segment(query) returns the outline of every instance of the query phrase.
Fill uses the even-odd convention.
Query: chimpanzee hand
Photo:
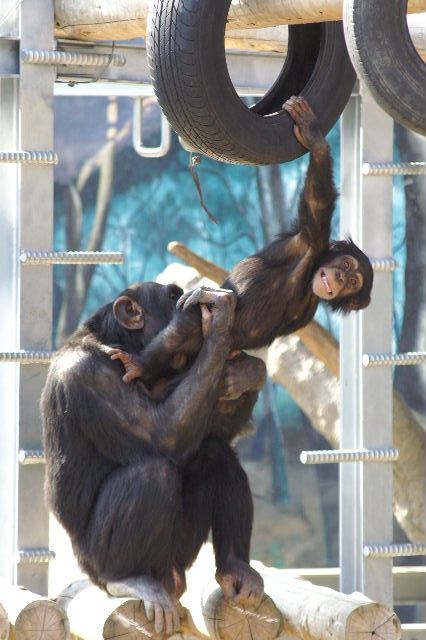
[[[132,380],[143,377],[143,369],[140,362],[139,358],[134,354],[130,354],[120,349],[116,348],[110,348],[108,352],[112,360],[120,360],[122,363],[126,372],[122,379],[126,383],[130,383]]]
[[[288,112],[296,124],[293,129],[296,138],[301,144],[312,152],[317,152],[328,147],[327,143],[320,129],[317,118],[310,107],[306,99],[301,96],[293,96],[283,104],[283,108]]]
[[[185,294],[179,298],[176,306],[185,310],[190,306],[196,304],[200,304],[202,313],[202,322],[203,336],[206,337],[214,332],[216,334],[229,334],[233,326],[234,314],[236,303],[236,295],[231,290],[223,289],[212,289],[205,287],[199,287],[193,291]]]
[[[244,393],[250,391],[259,391],[264,385],[266,378],[266,368],[264,362],[258,358],[247,355],[243,353],[235,358],[226,362],[224,369],[224,374],[219,389],[219,400],[234,400],[240,397]]]

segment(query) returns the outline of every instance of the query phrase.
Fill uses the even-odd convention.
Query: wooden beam
[[[60,38],[70,38],[84,40],[123,40],[145,36],[146,24],[150,0],[90,0],[54,0],[55,16],[55,37]],[[343,0],[274,0],[233,0],[230,9],[228,23],[228,30],[243,29],[255,30],[278,25],[328,21],[342,19]],[[426,0],[408,0],[408,13],[426,12]],[[256,41],[256,37],[252,37],[252,42]]]

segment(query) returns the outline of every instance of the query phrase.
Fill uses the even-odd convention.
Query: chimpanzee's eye
[[[343,266],[345,270],[349,270],[350,266],[351,266],[349,260],[344,260],[343,262]]]
[[[358,282],[356,278],[351,278],[350,280],[350,284],[355,288],[357,286]]]

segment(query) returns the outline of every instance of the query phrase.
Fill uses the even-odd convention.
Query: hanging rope
[[[218,219],[211,212],[207,207],[204,201],[201,184],[196,168],[196,166],[200,164],[201,160],[200,155],[194,155],[192,151],[189,154],[189,169],[195,184],[199,196],[200,204],[207,214],[210,220],[216,224],[218,224]]]

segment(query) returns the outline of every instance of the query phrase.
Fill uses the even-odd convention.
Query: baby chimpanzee
[[[330,149],[320,130],[317,119],[304,97],[291,97],[283,106],[295,122],[294,133],[298,141],[312,152],[299,204],[298,221],[294,231],[282,235],[257,253],[243,260],[235,266],[221,287],[235,292],[238,297],[232,334],[232,345],[235,350],[257,348],[270,344],[276,337],[287,335],[305,326],[312,320],[320,299],[326,301],[331,308],[346,313],[368,307],[373,280],[373,272],[369,258],[350,240],[330,241],[330,225],[337,195],[333,180]],[[148,346],[142,353],[129,355],[117,349],[112,357],[121,359],[126,369],[125,382],[141,376],[146,382],[157,379],[168,368],[180,368],[199,351],[202,341],[199,304],[209,304],[213,300],[210,289],[198,288],[193,292],[183,295],[177,303],[178,310],[173,320]]]

